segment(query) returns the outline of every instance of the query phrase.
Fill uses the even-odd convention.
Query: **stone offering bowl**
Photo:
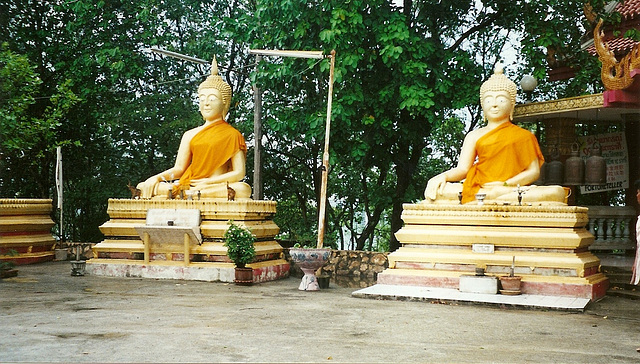
[[[479,206],[483,206],[484,205],[484,201],[486,197],[486,194],[484,193],[478,193],[475,195]]]
[[[331,249],[316,249],[294,248],[290,248],[290,254],[292,259],[295,264],[300,267],[304,274],[298,290],[311,291],[316,291],[320,289],[319,287],[318,280],[315,274],[316,270],[323,266],[329,259],[331,255]]]

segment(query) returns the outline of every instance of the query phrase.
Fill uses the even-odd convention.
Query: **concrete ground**
[[[355,298],[350,294],[357,289],[335,286],[319,292],[298,292],[299,279],[293,278],[246,287],[220,283],[88,276],[72,277],[69,261],[19,267],[19,276],[0,281],[0,362],[376,362],[491,362],[640,363],[640,301],[628,296],[612,295],[589,305],[584,313],[570,313],[562,311],[522,310],[496,306],[447,304],[412,301],[392,301]]]

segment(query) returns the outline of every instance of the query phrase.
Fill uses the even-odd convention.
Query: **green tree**
[[[107,219],[106,209],[108,197],[128,197],[127,183],[134,184],[173,164],[181,133],[201,122],[194,96],[197,85],[206,77],[209,67],[164,58],[150,53],[147,48],[156,46],[207,59],[217,55],[239,100],[243,99],[249,70],[244,63],[248,57],[239,44],[228,39],[227,20],[243,10],[237,5],[223,1],[210,2],[145,0],[136,2],[79,0],[75,1],[16,1],[0,1],[0,39],[7,39],[9,50],[25,55],[43,82],[25,116],[29,122],[20,126],[24,131],[36,127],[34,116],[43,115],[59,87],[73,92],[79,98],[63,119],[49,119],[56,124],[47,129],[59,141],[79,141],[67,144],[63,150],[65,183],[66,239],[78,241],[98,241],[103,238],[97,227]],[[41,188],[36,195],[44,197],[53,195],[53,154],[51,150],[38,145],[33,149],[47,160],[38,166],[49,178],[23,176],[28,181],[17,181],[26,168],[17,164],[7,165],[4,193],[31,197],[27,186],[39,183]],[[237,118],[243,108],[233,108],[231,119]],[[28,141],[27,135],[17,135],[24,142]],[[35,163],[32,157],[23,159]]]
[[[548,49],[561,48],[574,55],[571,61],[580,66],[579,77],[566,83],[547,84],[538,90],[540,98],[572,96],[596,89],[594,61],[579,50],[580,39],[587,29],[582,19],[583,1],[496,1],[404,1],[400,8],[387,1],[259,1],[245,37],[253,48],[264,48],[337,51],[338,56],[331,141],[330,208],[328,214],[328,235],[344,244],[344,230],[348,231],[354,247],[358,249],[370,246],[378,226],[390,223],[392,233],[401,226],[402,203],[421,199],[426,180],[454,163],[464,134],[459,112],[466,110],[464,121],[468,131],[481,123],[478,90],[508,46],[521,53],[520,68],[509,68],[509,76],[517,82],[517,74],[533,72],[540,79],[545,74]],[[311,186],[318,205],[320,172],[319,155],[323,139],[322,126],[327,64],[284,59],[271,60],[256,74],[256,81],[269,91],[265,103],[270,139],[266,153],[276,160],[265,164],[269,181],[277,181],[265,190],[280,199],[299,201],[299,212],[305,215],[309,213],[307,186]],[[307,231],[314,228],[313,219],[305,218]],[[391,234],[391,250],[398,245]]]
[[[545,0],[533,2],[525,2],[521,5],[523,9],[522,16],[515,18],[521,38],[521,52],[523,56],[519,65],[519,72],[531,72],[540,82],[535,95],[542,99],[553,99],[569,97],[603,91],[599,75],[600,65],[598,59],[581,48],[586,39],[592,34],[594,24],[590,23],[584,15],[584,7],[590,7],[594,13],[612,20],[616,15],[604,13],[605,1],[599,0],[586,1],[582,0],[564,1]],[[549,68],[571,68],[576,72],[576,76],[562,82],[549,82],[548,73]]]
[[[0,177],[0,190],[16,197],[49,197],[49,187],[52,181],[50,170],[54,148],[69,142],[61,140],[56,132],[70,110],[79,100],[71,90],[71,83],[68,79],[57,87],[54,94],[45,98],[46,106],[42,109],[35,108],[40,98],[38,95],[42,86],[42,81],[25,56],[19,55],[8,49],[8,43],[3,43],[0,50],[0,170],[5,171]],[[19,173],[6,173],[6,171],[19,171]]]
[[[488,32],[508,11],[502,2],[491,2],[490,6],[478,6],[478,2],[405,2],[404,8],[396,8],[387,1],[319,1],[310,3],[301,1],[258,2],[252,34],[267,34],[251,40],[253,48],[313,49],[336,50],[338,55],[332,136],[331,201],[335,201],[329,211],[329,233],[338,236],[343,227],[331,224],[340,220],[355,237],[355,248],[361,249],[369,244],[386,210],[391,210],[389,217],[392,231],[396,231],[402,224],[400,217],[403,202],[420,199],[427,178],[417,170],[427,150],[432,130],[455,110],[470,104],[477,104],[477,91],[487,67],[475,60],[476,50],[468,44],[483,31]],[[277,115],[269,125],[279,141],[268,153],[292,155],[288,148],[298,148],[307,154],[298,153],[299,170],[306,174],[303,185],[312,185],[318,199],[320,170],[317,156],[322,142],[322,107],[325,103],[327,62],[308,70],[312,63],[284,60],[268,64],[256,77],[273,95],[264,108]],[[269,171],[275,179],[292,187],[302,179],[289,177],[293,167]],[[398,246],[392,235],[391,250]]]

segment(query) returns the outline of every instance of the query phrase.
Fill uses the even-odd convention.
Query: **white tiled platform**
[[[589,299],[581,298],[554,296],[532,295],[525,294],[519,295],[485,294],[461,292],[455,289],[415,286],[393,285],[378,284],[353,292],[352,296],[360,298],[385,299],[396,300],[414,300],[459,302],[478,303],[492,305],[501,305],[525,308],[541,308],[582,312],[590,301]]]

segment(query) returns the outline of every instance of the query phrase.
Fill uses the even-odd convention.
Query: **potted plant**
[[[224,240],[224,246],[227,247],[227,255],[236,264],[235,273],[235,283],[239,285],[251,285],[253,282],[253,272],[252,268],[247,268],[246,264],[253,262],[256,256],[254,244],[255,238],[248,228],[239,226],[233,223],[233,221],[229,221],[229,227],[223,236]]]
[[[512,261],[512,263],[509,276],[503,276],[499,277],[501,288],[503,288],[499,291],[503,294],[512,295],[517,295],[521,293],[520,286],[521,288],[521,276],[514,276],[515,262],[515,255]]]

